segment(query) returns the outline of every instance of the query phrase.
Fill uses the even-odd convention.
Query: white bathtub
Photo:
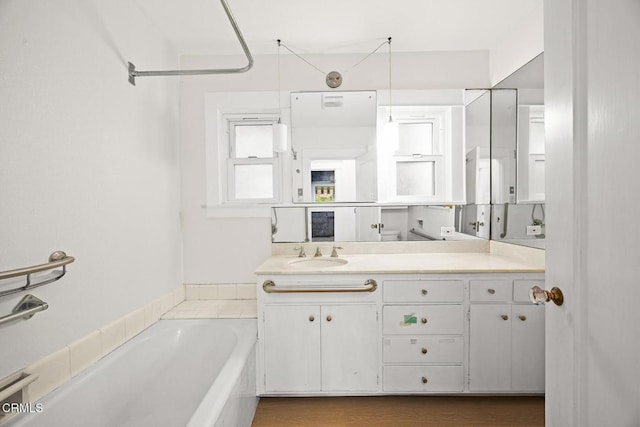
[[[159,427],[250,426],[257,403],[255,383],[255,347],[257,336],[256,319],[210,319],[204,320],[164,320],[160,321],[64,385],[41,399],[42,412],[22,415],[8,421],[5,426],[37,426],[60,427],[74,426],[109,427]]]

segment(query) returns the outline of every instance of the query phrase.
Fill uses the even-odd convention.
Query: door
[[[320,341],[320,307],[310,305],[292,306],[264,305],[264,338],[265,388],[266,392],[311,391],[320,391],[321,387],[320,360],[321,356]]]
[[[511,321],[512,330],[511,349],[512,358],[511,365],[511,387],[513,391],[532,392],[544,392],[545,348],[544,342],[545,314],[544,308],[536,305],[524,305],[516,304],[511,307],[512,316]]]
[[[640,36],[640,4],[635,0],[545,0],[545,98],[547,233],[546,262],[546,287],[559,286],[565,294],[563,306],[546,303],[546,426],[640,426],[640,363],[640,323],[636,314],[640,297],[640,267],[639,256],[640,228],[636,226],[640,203],[638,190],[640,149],[640,78],[640,50],[636,47]]]
[[[356,217],[356,222],[357,234],[356,232],[357,241],[362,242],[367,242],[365,241],[373,242],[381,240],[381,220],[381,207],[355,207],[354,209]]]
[[[494,391],[511,391],[511,323],[510,319],[511,309],[510,304],[472,304],[470,308],[470,326],[469,373],[470,377],[469,390],[481,392]]]
[[[377,307],[373,304],[366,305],[322,305],[321,343],[322,351],[322,391],[348,391],[352,392],[369,391],[377,391],[378,360],[377,323]]]

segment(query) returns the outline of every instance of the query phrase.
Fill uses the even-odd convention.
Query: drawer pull
[[[518,316],[521,321],[526,321],[526,316],[522,315],[520,315]]]
[[[422,354],[427,354],[428,350],[426,347],[423,347],[421,350]]]
[[[492,295],[495,294],[496,290],[495,292],[495,289],[490,288],[486,291],[488,291],[488,293]]]
[[[421,380],[423,384],[427,384],[428,383],[428,379],[427,378],[423,376],[421,379]]]
[[[422,295],[426,295],[428,294],[428,290],[426,289],[422,289],[421,291]]]
[[[425,317],[421,318],[421,322],[422,324],[426,324],[427,323],[427,319],[428,318]]]
[[[501,318],[506,321],[507,320],[509,319],[509,316],[504,314],[500,316],[502,317]]]
[[[332,321],[332,316],[330,315],[328,315],[326,319],[328,322]]]
[[[312,315],[310,315],[308,319],[309,319],[310,322],[313,322],[315,319],[316,318]]]

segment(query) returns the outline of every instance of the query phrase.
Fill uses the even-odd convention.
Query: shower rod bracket
[[[244,67],[220,69],[181,70],[151,71],[137,71],[134,63],[128,62],[128,80],[131,85],[136,85],[135,81],[136,77],[153,76],[171,76],[194,75],[230,74],[248,72],[253,66],[253,58],[243,36],[229,7],[226,0],[220,0],[222,5],[245,55],[248,62]]]

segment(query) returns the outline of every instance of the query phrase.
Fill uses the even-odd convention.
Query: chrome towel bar
[[[51,254],[47,263],[23,268],[0,272],[0,280],[8,279],[22,276],[26,276],[26,284],[21,286],[0,292],[0,297],[32,289],[58,280],[66,274],[66,265],[76,261],[74,257],[68,256],[62,251],[56,251]],[[58,267],[62,267],[61,271],[52,272],[52,276],[45,277],[44,279],[35,283],[31,283],[31,275],[35,273],[51,270]]]
[[[36,313],[48,309],[48,304],[36,297],[30,294],[28,294],[20,300],[20,301],[13,309],[11,314],[0,317],[0,325],[22,318],[26,320],[31,318]]]
[[[412,228],[411,227],[410,232],[421,237],[425,238],[429,240],[447,240],[443,237],[436,237],[420,231],[415,229],[416,228]]]
[[[365,281],[364,286],[358,287],[278,287],[272,280],[266,280],[263,284],[263,290],[267,293],[324,293],[347,292],[374,292],[377,288],[377,282],[371,278]]]

